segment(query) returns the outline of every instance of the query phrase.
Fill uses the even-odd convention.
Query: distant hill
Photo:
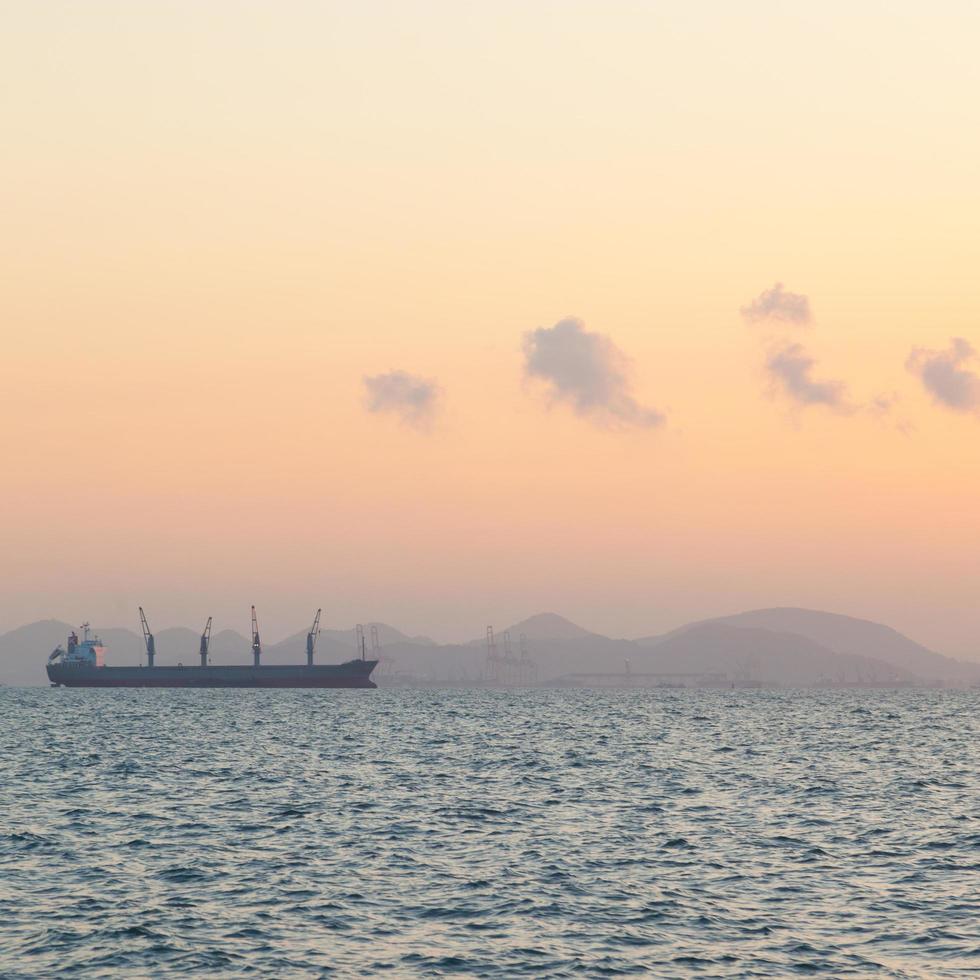
[[[980,665],[966,663],[935,653],[885,625],[848,616],[800,608],[785,607],[749,611],[731,616],[689,624],[662,636],[644,638],[636,642],[645,646],[659,645],[672,638],[706,624],[717,624],[774,631],[784,635],[795,635],[806,638],[832,652],[864,657],[883,662],[923,681],[958,682],[980,679]]]
[[[222,657],[229,658],[216,662],[227,663],[242,662],[241,658],[250,654],[250,640],[236,631],[226,629],[212,635],[210,650],[213,657]],[[194,648],[199,650],[199,636]]]
[[[709,621],[676,631],[646,648],[633,662],[634,669],[661,672],[678,671],[700,673],[722,673],[733,679],[753,679],[786,686],[807,686],[824,683],[878,683],[887,685],[915,681],[915,675],[882,660],[853,653],[838,653],[802,635],[760,628],[736,626],[726,621]]]
[[[377,629],[379,641],[382,646],[397,643],[408,643],[420,646],[437,646],[434,640],[424,636],[409,636],[389,625],[377,622],[369,622],[363,624],[367,646],[370,646],[370,635],[372,626]],[[343,630],[325,628],[321,629],[319,641],[330,640],[354,650],[355,644],[354,628]],[[282,642],[294,642],[297,638],[301,639],[304,651],[307,631],[305,630]]]
[[[563,617],[553,613],[540,613],[532,616],[510,627],[509,632],[512,637],[517,637],[523,633],[528,639],[539,640],[557,640],[582,639],[593,637],[605,638],[586,630]]]
[[[30,686],[48,683],[43,668],[47,657],[59,644],[63,645],[71,628],[69,624],[53,619],[29,624],[0,635],[0,682],[12,686]]]
[[[499,640],[505,633],[509,634],[513,642],[517,643],[522,633],[528,640],[543,641],[581,640],[592,638],[600,640],[608,640],[609,638],[591,632],[555,613],[546,612],[534,615],[512,625],[506,629],[496,630],[495,634]],[[484,646],[486,642],[485,635],[470,641],[470,645]]]

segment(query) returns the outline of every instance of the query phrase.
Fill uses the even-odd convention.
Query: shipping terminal
[[[313,625],[306,638],[306,664],[270,665],[261,663],[262,650],[254,605],[252,610],[252,664],[228,666],[211,664],[209,656],[212,621],[210,617],[201,636],[198,666],[159,666],[155,664],[155,641],[141,606],[139,610],[147,661],[146,667],[106,666],[105,649],[97,636],[90,636],[89,623],[82,626],[82,639],[72,630],[65,647],[58,646],[49,656],[46,668],[52,687],[250,688],[377,688],[370,676],[379,660],[367,658],[362,629],[357,632],[360,657],[339,664],[319,665],[314,662],[321,610],[317,610]]]

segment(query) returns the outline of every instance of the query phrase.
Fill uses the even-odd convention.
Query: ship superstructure
[[[57,664],[67,669],[92,668],[104,668],[104,648],[100,639],[96,636],[90,637],[90,624],[86,622],[82,625],[83,639],[79,639],[78,634],[73,630],[68,636],[65,648],[58,646],[50,655],[48,659],[48,665]]]

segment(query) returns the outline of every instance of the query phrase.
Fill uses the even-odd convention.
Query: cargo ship
[[[211,630],[210,617],[201,637],[198,666],[160,666],[155,664],[155,640],[149,629],[143,610],[139,609],[147,660],[146,666],[108,666],[105,662],[105,649],[97,636],[90,636],[89,623],[82,626],[83,637],[72,631],[64,647],[58,646],[49,656],[46,668],[52,687],[230,688],[377,688],[370,676],[379,660],[367,658],[362,629],[357,632],[360,657],[338,664],[314,664],[314,656],[319,627],[320,609],[306,640],[306,664],[274,665],[261,663],[261,645],[254,607],[252,607],[252,665],[215,665],[210,662],[209,649]]]

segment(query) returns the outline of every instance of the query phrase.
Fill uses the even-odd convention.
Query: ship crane
[[[252,641],[251,645],[253,656],[253,665],[256,667],[260,666],[261,650],[261,643],[257,625],[256,611],[254,605],[251,608],[251,623]]]
[[[212,617],[209,616],[204,630],[201,636],[200,645],[200,665],[202,668],[207,666],[212,626]]]
[[[307,665],[312,667],[314,659],[314,654],[318,636],[320,631],[319,624],[322,610],[318,609],[315,616],[312,627],[307,635],[306,642]]]
[[[355,644],[361,660],[366,660],[366,648],[364,628],[362,624],[356,624],[355,629]]]
[[[139,607],[139,611],[144,642],[146,650],[148,662],[148,667],[152,668],[154,666],[155,652],[155,642],[153,634],[151,633],[142,607]],[[85,624],[87,636],[87,628],[88,624]]]

